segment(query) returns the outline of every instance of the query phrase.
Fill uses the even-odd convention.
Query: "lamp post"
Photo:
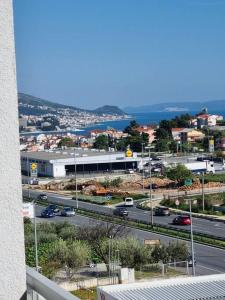
[[[151,165],[151,146],[145,148],[149,150],[149,175],[150,179],[149,190],[149,197],[151,208],[151,225],[155,224],[154,223],[153,216],[153,210],[152,195],[152,180]]]
[[[142,143],[142,187],[144,193],[144,143]]]
[[[77,172],[76,157],[76,153],[75,149],[76,149],[74,146],[74,156],[75,170],[75,195],[76,205],[76,209],[80,208],[79,207],[78,203],[77,190]]]
[[[194,199],[189,199],[191,198],[185,200],[189,201],[189,207],[190,223],[191,221],[190,227],[191,243],[191,249],[192,265],[192,275],[195,276],[195,259],[194,244],[193,233],[192,216],[192,201],[195,202],[197,201]]]
[[[33,207],[33,211],[34,225],[34,230],[35,246],[35,267],[37,272],[39,272],[39,268],[38,253],[38,249],[37,234],[37,230],[36,215],[36,204],[34,199],[32,202]]]
[[[204,186],[204,171],[202,174],[202,209],[204,212],[205,208],[205,201]]]

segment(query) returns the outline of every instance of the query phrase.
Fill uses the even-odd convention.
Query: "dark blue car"
[[[55,215],[53,211],[54,210],[48,209],[44,209],[41,213],[41,217],[46,218],[50,218],[55,217]]]

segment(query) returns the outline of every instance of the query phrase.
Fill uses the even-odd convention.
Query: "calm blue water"
[[[155,124],[159,123],[160,120],[165,119],[169,120],[170,119],[174,117],[182,114],[184,112],[150,112],[146,113],[137,113],[133,114],[131,119],[116,121],[112,121],[104,122],[100,124],[96,124],[93,126],[81,129],[81,131],[69,131],[69,132],[80,135],[87,135],[89,131],[96,129],[102,129],[104,130],[110,127],[115,129],[122,130],[129,124],[131,120],[136,120],[140,125]],[[222,114],[225,118],[225,110],[224,112],[220,111],[210,111],[210,113],[218,114]],[[23,134],[26,135],[37,135],[41,133],[26,133],[28,134]],[[194,115],[198,112],[196,111],[192,111],[187,113]],[[54,133],[52,132],[47,132],[50,133]]]

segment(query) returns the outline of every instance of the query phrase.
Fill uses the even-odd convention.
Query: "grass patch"
[[[169,267],[165,268],[165,271],[164,276],[163,276],[162,271],[159,267],[154,268],[156,269],[148,270],[135,270],[135,279],[139,280],[144,279],[149,279],[157,277],[172,277],[175,276],[184,275],[187,273],[180,271],[176,270],[173,268]]]
[[[76,296],[82,300],[97,300],[97,292],[96,288],[92,288],[88,289],[82,289],[70,292],[72,293],[72,294]]]
[[[124,201],[124,196],[114,195],[109,199],[106,197],[102,196],[98,196],[86,195],[78,194],[77,198],[78,198],[79,201],[83,201],[86,202],[101,205],[112,205],[120,203]],[[131,197],[135,200],[144,199],[142,198],[147,198],[147,196],[143,194],[130,194],[129,197]],[[75,196],[74,195],[72,199],[75,200]]]
[[[216,182],[225,183],[225,174],[205,174],[204,177],[204,181],[205,183],[212,182]],[[202,177],[199,177],[200,181],[202,180]]]

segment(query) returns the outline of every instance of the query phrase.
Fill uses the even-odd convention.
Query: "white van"
[[[132,197],[126,197],[124,200],[124,206],[129,207],[133,207],[134,203],[134,201]]]

